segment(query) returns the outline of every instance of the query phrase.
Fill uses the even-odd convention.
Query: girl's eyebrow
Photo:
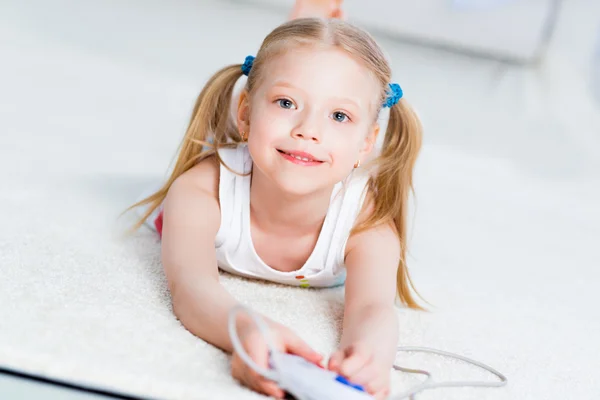
[[[299,89],[288,81],[277,80],[279,81],[274,82],[273,87],[279,86],[286,87],[294,89]]]
[[[360,108],[359,102],[350,98],[342,97],[333,97],[334,100],[338,102],[343,103],[349,104],[357,108]]]

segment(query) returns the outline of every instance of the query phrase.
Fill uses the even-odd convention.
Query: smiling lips
[[[278,151],[282,156],[282,157],[291,162],[295,164],[306,166],[314,166],[319,165],[323,163],[323,161],[317,159],[309,153],[298,151],[286,151],[278,149]]]

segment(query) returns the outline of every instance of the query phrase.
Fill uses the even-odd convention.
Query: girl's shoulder
[[[202,160],[187,171],[177,178],[177,184],[189,187],[191,189],[198,190],[211,197],[218,199],[219,191],[219,183],[220,169],[218,159],[213,155],[211,155]]]
[[[218,150],[220,161],[215,154],[213,154],[203,159],[187,171],[180,175],[173,184],[183,195],[188,195],[194,193],[201,194],[216,200],[220,204],[220,194],[221,174],[225,174],[226,181],[239,174],[246,172],[251,164],[248,151],[243,147],[235,148],[223,148]],[[235,172],[228,172],[229,167]],[[225,168],[221,168],[222,163],[224,163]]]
[[[220,227],[219,180],[219,166],[215,156],[209,156],[198,163],[178,177],[170,187],[164,201],[164,212],[171,224],[171,237],[180,237],[181,232],[191,231],[196,236],[200,237],[216,235]],[[165,217],[165,227],[169,223]]]
[[[365,195],[363,203],[354,222],[353,229],[364,226],[365,223],[373,216],[375,209],[375,200],[372,186],[368,184],[365,188]],[[368,231],[377,231],[381,233],[385,231],[397,232],[396,231],[392,220],[387,223],[383,223],[376,225],[364,230],[361,229],[360,232],[351,234],[348,240],[345,250],[345,256],[354,248],[362,242]]]

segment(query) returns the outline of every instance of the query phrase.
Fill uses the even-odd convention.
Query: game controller
[[[332,371],[327,370],[305,360],[304,358],[294,355],[276,352],[271,355],[271,361],[272,365],[276,366],[279,377],[277,382],[280,388],[293,396],[296,400],[332,400],[336,399],[353,400],[373,400],[373,397],[366,392],[361,386],[353,384],[340,375]]]

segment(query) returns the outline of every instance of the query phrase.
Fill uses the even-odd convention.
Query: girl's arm
[[[395,358],[398,339],[398,323],[394,305],[396,293],[396,275],[400,257],[400,246],[393,225],[381,225],[352,236],[348,241],[346,261],[347,275],[345,287],[345,306],[342,337],[339,350],[330,357],[329,368],[340,373],[356,383],[365,385],[367,390],[378,398],[384,398],[389,390],[389,373]]]
[[[216,235],[220,225],[220,212],[218,198],[219,167],[215,159],[211,157],[203,161],[179,177],[172,185],[165,200],[162,239],[162,260],[170,291],[174,313],[182,323],[191,333],[228,352],[233,351],[227,330],[227,319],[229,310],[237,304],[236,300],[227,292],[219,282],[219,278],[214,244]]]

